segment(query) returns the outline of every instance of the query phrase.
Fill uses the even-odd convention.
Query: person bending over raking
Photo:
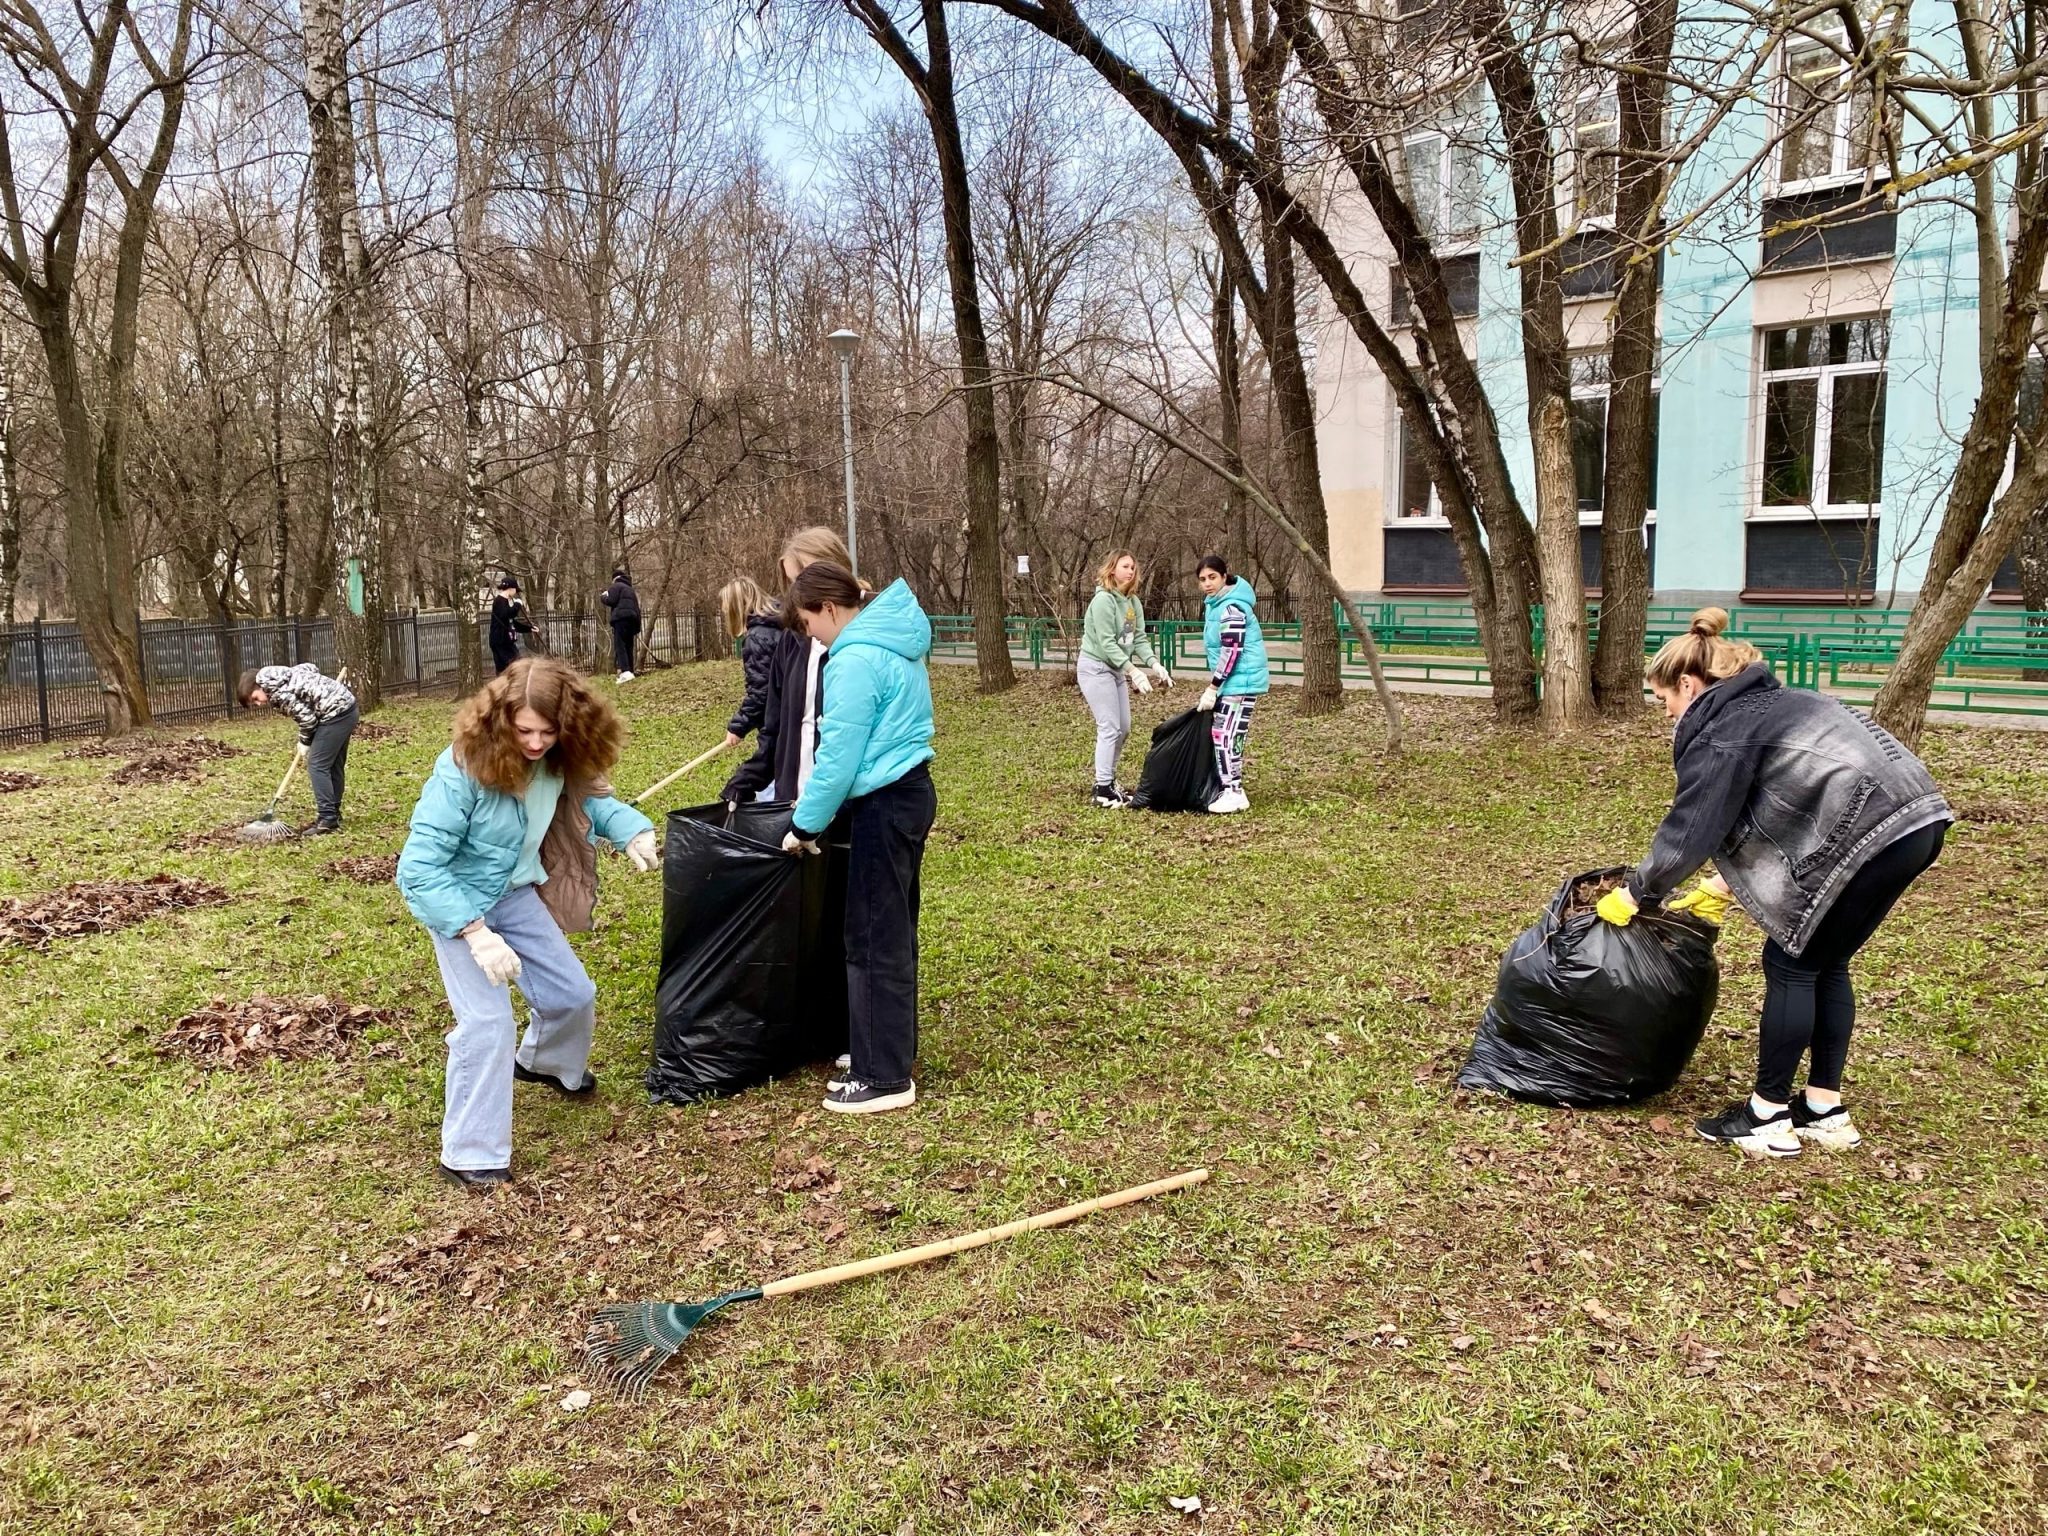
[[[439,755],[413,814],[395,878],[409,908],[430,933],[452,1013],[441,1140],[441,1176],[463,1185],[489,1185],[509,1180],[514,1081],[537,1082],[573,1098],[588,1098],[597,1086],[587,1067],[595,1023],[595,987],[565,936],[591,928],[597,891],[596,838],[623,849],[637,871],[657,868],[656,838],[649,818],[613,797],[605,780],[619,755],[624,730],[612,705],[561,659],[527,658],[517,661],[459,707],[451,745]],[[517,980],[529,1006],[530,1024],[517,1044],[508,984]]]
[[[1213,711],[1211,734],[1222,791],[1208,807],[1210,813],[1229,814],[1250,809],[1243,787],[1245,748],[1256,699],[1269,690],[1269,675],[1266,648],[1255,610],[1255,593],[1246,579],[1232,577],[1223,556],[1211,554],[1199,561],[1197,579],[1204,596],[1204,644],[1211,680],[1197,703],[1198,711]]]
[[[815,766],[794,808],[783,846],[791,854],[816,853],[827,830],[840,826],[849,844],[844,942],[847,969],[850,1066],[843,1078],[830,1082],[823,1108],[840,1113],[875,1113],[909,1106],[917,1096],[912,1074],[918,1035],[918,936],[921,860],[938,805],[931,775],[933,713],[926,659],[931,647],[932,625],[900,578],[879,594],[868,594],[845,567],[822,561],[802,569],[783,602],[784,622],[829,647]]]
[[[1597,905],[1600,918],[1625,926],[1642,906],[1659,904],[1711,857],[1720,872],[1668,906],[1717,923],[1737,901],[1768,935],[1761,958],[1766,983],[1754,1093],[1696,1125],[1700,1135],[1757,1156],[1794,1157],[1805,1142],[1845,1151],[1861,1143],[1840,1092],[1855,1013],[1849,963],[1914,879],[1935,862],[1954,816],[1925,766],[1888,732],[1832,697],[1780,685],[1753,646],[1723,638],[1728,613],[1708,607],[1655,655],[1645,676],[1675,729],[1676,796],[1642,865]],[[1811,1051],[1805,1092],[1793,1096],[1794,1072]]]
[[[243,672],[237,691],[239,701],[247,708],[273,707],[290,717],[299,728],[298,758],[304,763],[317,808],[313,833],[324,835],[339,831],[349,741],[359,721],[358,703],[352,691],[340,679],[327,677],[311,662],[290,666],[274,665]]]

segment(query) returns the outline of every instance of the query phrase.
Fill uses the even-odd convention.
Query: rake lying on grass
[[[691,1332],[719,1310],[734,1303],[788,1295],[931,1261],[1032,1231],[1067,1223],[1094,1213],[1196,1185],[1210,1177],[1207,1169],[1201,1168],[980,1231],[894,1253],[777,1279],[761,1286],[733,1291],[697,1304],[646,1302],[606,1307],[597,1312],[586,1335],[587,1368],[637,1400],[658,1368],[674,1355]]]

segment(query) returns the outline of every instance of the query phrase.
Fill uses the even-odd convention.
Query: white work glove
[[[1153,675],[1161,688],[1170,689],[1175,681],[1169,671],[1162,665],[1155,665],[1153,669]]]
[[[495,986],[504,986],[517,979],[522,974],[522,961],[500,935],[480,922],[462,933],[472,955],[488,982]]]
[[[648,872],[657,868],[659,861],[655,835],[650,829],[634,835],[623,850],[638,872]]]
[[[1197,710],[1203,712],[1209,712],[1215,709],[1218,699],[1217,688],[1212,683],[1202,693],[1197,703]]]
[[[303,764],[309,756],[310,743],[301,740],[296,746],[295,761]]]
[[[783,852],[793,855],[819,854],[821,851],[817,841],[801,838],[793,828],[786,833],[781,845]]]
[[[1132,666],[1127,669],[1127,678],[1132,688],[1141,695],[1150,693],[1152,686],[1138,667]]]

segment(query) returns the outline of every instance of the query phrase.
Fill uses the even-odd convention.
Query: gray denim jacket
[[[1674,740],[1677,792],[1647,856],[1628,884],[1644,906],[1661,902],[1711,858],[1750,916],[1789,954],[1798,956],[1849,880],[1878,852],[1903,836],[1955,817],[1923,764],[1894,737],[1863,715],[1827,695],[1783,687],[1762,663],[1707,688],[1679,720]]]

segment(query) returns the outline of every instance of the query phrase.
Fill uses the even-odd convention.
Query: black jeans
[[[1810,1050],[1809,1086],[1839,1092],[1856,1013],[1848,965],[1913,881],[1936,861],[1945,840],[1946,825],[1938,824],[1906,835],[1880,851],[1850,880],[1819,925],[1801,955],[1793,958],[1772,939],[1765,942],[1762,959],[1766,981],[1755,1095],[1770,1103],[1788,1103],[1800,1058]]]
[[[515,646],[509,643],[501,647],[494,643],[491,648],[495,673],[502,674],[518,657],[518,652]]]
[[[346,760],[350,738],[359,721],[359,710],[353,706],[340,716],[315,727],[308,750],[307,775],[314,796],[319,822],[338,823],[345,784]]]
[[[641,626],[641,620],[637,617],[625,619],[615,619],[611,621],[615,670],[622,672],[632,671],[637,639]]]
[[[848,802],[845,815],[850,839],[844,937],[848,986],[850,1076],[879,1089],[896,1090],[910,1083],[918,1038],[918,932],[921,861],[938,803],[928,767],[920,765],[892,783]]]

